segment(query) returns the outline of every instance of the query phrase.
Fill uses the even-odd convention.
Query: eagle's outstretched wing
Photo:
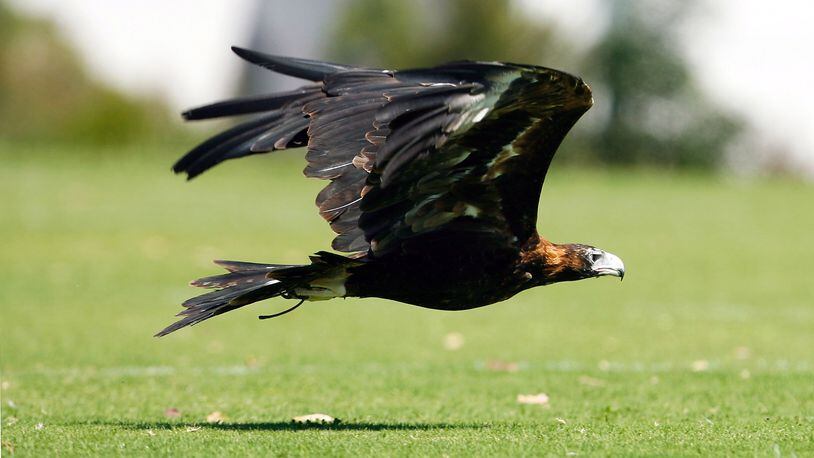
[[[261,112],[260,117],[239,125],[201,144],[176,163],[173,170],[193,176],[226,159],[308,144],[306,175],[332,180],[317,196],[318,209],[338,234],[332,246],[342,252],[370,251],[373,256],[385,256],[417,236],[439,232],[496,234],[509,243],[522,243],[534,234],[540,190],[551,159],[565,134],[592,103],[590,90],[579,78],[543,67],[499,63],[459,62],[421,70],[395,71],[355,68],[322,62],[283,58],[237,49],[237,53],[248,60],[281,73],[322,82],[285,93],[218,103],[184,113],[188,120]]]

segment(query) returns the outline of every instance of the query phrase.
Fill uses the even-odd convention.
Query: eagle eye
[[[590,258],[592,263],[596,263],[602,256],[602,253],[598,251],[592,251],[590,254]]]

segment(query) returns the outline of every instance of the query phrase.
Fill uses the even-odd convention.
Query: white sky
[[[179,110],[230,95],[241,62],[228,51],[231,44],[247,44],[250,36],[250,15],[255,3],[249,0],[14,0],[12,4],[22,10],[49,17],[55,21],[81,52],[89,67],[98,77],[128,91],[161,93]],[[810,88],[814,81],[814,1],[710,0],[686,37],[686,48],[701,86],[719,103],[745,117],[770,142],[788,147],[794,156],[814,176],[814,103]],[[605,25],[598,15],[602,0],[523,0],[523,4],[533,13],[560,21],[565,32],[581,39],[596,39]]]

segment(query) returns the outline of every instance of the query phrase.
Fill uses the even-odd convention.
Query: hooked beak
[[[625,270],[624,264],[620,258],[614,254],[603,251],[600,257],[593,263],[592,268],[593,273],[598,277],[601,276],[615,276],[620,278],[620,280],[624,278]]]

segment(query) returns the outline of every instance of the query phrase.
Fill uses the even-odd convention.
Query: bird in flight
[[[178,321],[159,332],[158,337],[255,302],[279,296],[299,302],[274,317],[292,310],[304,302],[342,297],[379,297],[433,309],[466,310],[502,301],[532,287],[602,276],[624,277],[624,266],[619,257],[589,245],[551,243],[536,231],[538,203],[543,182],[553,156],[568,131],[593,104],[591,89],[578,77],[545,67],[497,62],[458,61],[431,68],[398,71],[357,67],[303,59],[274,56],[235,47],[233,51],[245,60],[276,72],[311,82],[293,91],[219,102],[184,112],[187,121],[251,114],[256,116],[199,144],[174,164],[173,170],[193,178],[225,160],[297,147],[307,147],[305,175],[331,181],[315,198],[320,214],[337,234],[331,247],[347,256],[321,251],[310,257],[310,265],[287,265],[229,261],[214,261],[229,273],[197,279],[190,284],[215,290],[185,301]]]

